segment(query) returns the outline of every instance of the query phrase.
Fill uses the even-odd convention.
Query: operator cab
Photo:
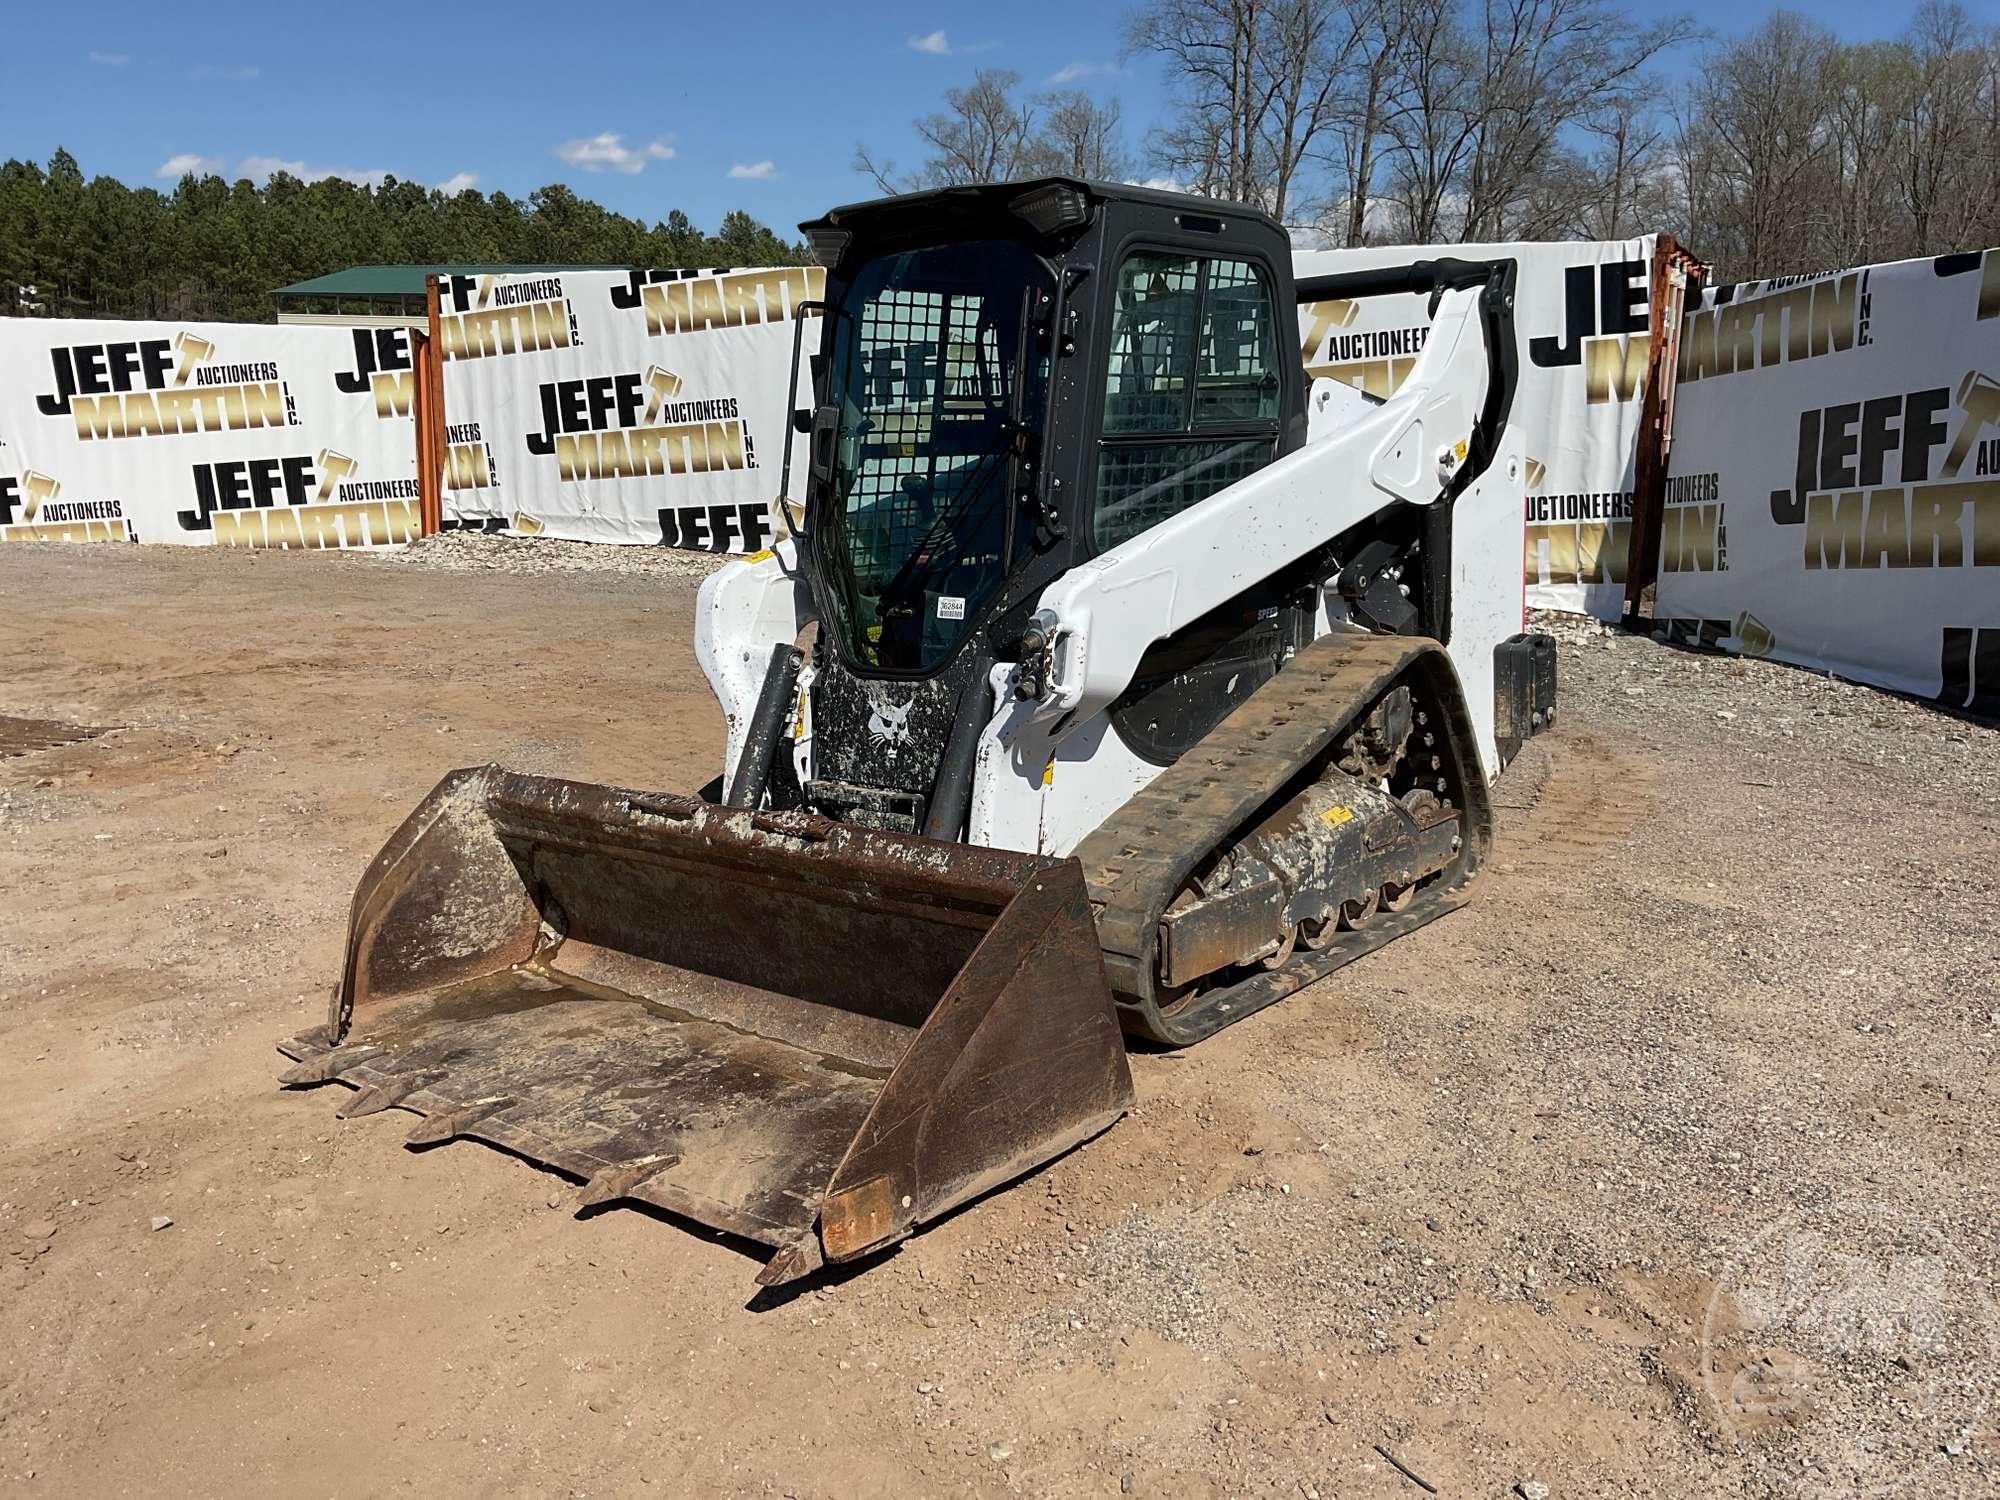
[[[1052,178],[915,193],[838,209],[803,227],[828,270],[807,507],[813,565],[825,585],[831,635],[845,665],[861,675],[928,677],[982,632],[1002,648],[1048,580],[1255,471],[1304,438],[1303,373],[1293,350],[1288,239],[1274,219],[1242,205],[1201,203],[1142,188]]]
[[[1017,661],[1040,594],[1054,579],[1246,476],[1305,441],[1304,374],[1297,355],[1288,238],[1273,218],[1247,206],[1191,200],[1142,188],[1059,177],[913,193],[837,209],[802,227],[827,271],[820,349],[812,362],[816,408],[799,423],[809,435],[803,552],[823,614],[810,682],[815,732],[811,785],[773,786],[775,799],[877,826],[956,837],[955,816],[931,817],[961,700],[980,702],[993,663]],[[1196,641],[1194,654],[1243,691],[1269,672],[1244,674],[1230,651]],[[1177,747],[1161,741],[1149,751],[1170,760]]]

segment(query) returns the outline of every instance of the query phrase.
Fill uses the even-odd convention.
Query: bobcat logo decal
[[[914,700],[899,707],[882,703],[873,703],[866,727],[872,742],[877,746],[893,748],[907,744],[910,739],[910,730],[907,722]]]

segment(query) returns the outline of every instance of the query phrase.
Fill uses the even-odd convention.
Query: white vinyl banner
[[[1710,289],[1684,317],[1656,610],[1680,635],[1750,655],[1768,656],[1987,714],[2000,713],[2000,249]]]
[[[447,524],[599,542],[662,544],[724,552],[756,552],[774,537],[780,454],[794,406],[811,404],[806,359],[800,361],[799,395],[787,389],[798,306],[823,295],[823,270],[797,267],[747,270],[597,272],[440,278],[440,337],[445,366],[446,459],[444,505]],[[819,321],[811,316],[803,329],[806,354],[817,351]]]
[[[0,319],[0,540],[126,541],[316,549],[388,546],[408,541],[419,529],[407,337],[402,338],[402,370],[369,371],[385,361],[360,358],[361,334],[344,329],[251,324]]]
[[[1650,280],[1654,235],[1622,241],[1382,247],[1297,253],[1293,260],[1298,278],[1392,267],[1428,258],[1514,259],[1518,266],[1514,313],[1519,378],[1509,418],[1524,434],[1528,460],[1523,478],[1525,603],[1615,619],[1622,611],[1636,440],[1651,331]],[[1299,309],[1302,355],[1309,374],[1340,380],[1380,399],[1400,387],[1423,347],[1431,320],[1422,295],[1304,303]]]

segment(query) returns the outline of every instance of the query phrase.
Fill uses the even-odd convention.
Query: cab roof
[[[1018,180],[936,188],[866,200],[834,208],[817,219],[802,222],[799,227],[809,237],[817,230],[845,230],[867,239],[920,233],[932,238],[956,226],[991,225],[995,219],[1011,217],[1011,204],[1040,189],[1067,187],[1088,199],[1093,213],[1110,203],[1127,203],[1172,211],[1220,214],[1257,221],[1283,238],[1284,228],[1267,213],[1250,205],[1130,184],[1105,182],[1064,175],[1052,175]]]

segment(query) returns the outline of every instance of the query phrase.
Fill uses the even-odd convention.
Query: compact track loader
[[[361,879],[328,1025],[287,1042],[288,1084],[347,1083],[347,1117],[395,1107],[421,1114],[412,1144],[476,1137],[583,1179],[582,1204],[639,1201],[772,1246],[767,1285],[866,1254],[1105,1129],[1133,1102],[1123,1034],[1174,1047],[1198,1041],[1464,902],[1492,843],[1488,781],[1555,712],[1553,643],[1521,628],[1521,455],[1508,419],[1514,384],[1513,263],[1440,260],[1295,284],[1283,228],[1250,208],[1123,186],[1054,179],[907,195],[836,210],[804,227],[828,273],[818,329],[803,436],[804,502],[778,546],[714,573],[698,594],[697,652],[729,723],[723,775],[700,796],[621,790],[484,768],[453,772],[404,822]],[[1297,350],[1297,305],[1409,292],[1428,294],[1434,317],[1412,373],[1386,401],[1305,374]]]

